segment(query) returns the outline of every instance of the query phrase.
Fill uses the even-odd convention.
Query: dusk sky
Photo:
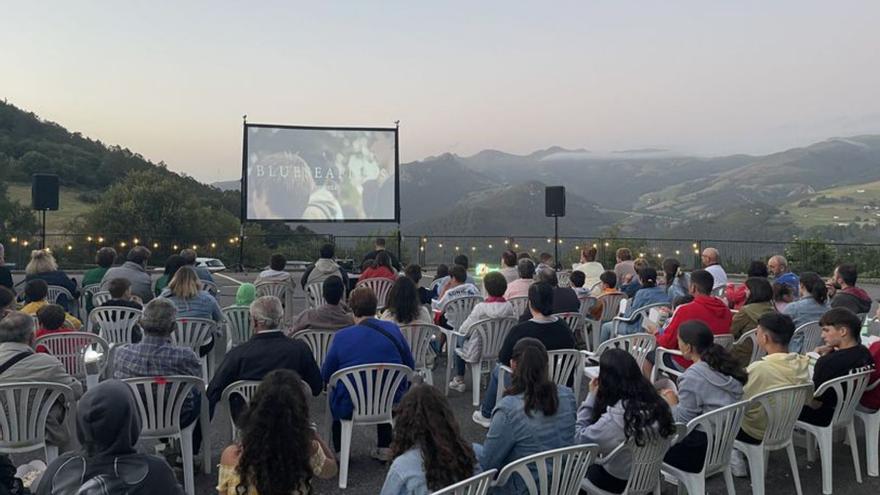
[[[241,115],[247,114],[250,122],[295,124],[389,126],[401,120],[401,160],[410,161],[445,152],[467,155],[489,148],[524,154],[553,145],[602,151],[650,147],[705,154],[763,153],[806,144],[834,136],[880,132],[880,1],[844,1],[631,2],[627,1],[525,2],[220,2],[0,1],[0,98],[87,136],[125,147],[205,181],[238,179],[241,171]]]

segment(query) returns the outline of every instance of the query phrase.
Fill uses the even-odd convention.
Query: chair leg
[[[850,444],[850,448],[854,465],[857,483],[862,483],[862,479],[860,465],[860,460],[854,422],[852,422],[847,427],[847,437]]]
[[[792,476],[795,486],[797,495],[802,495],[802,489],[800,480],[799,475],[799,470],[797,464],[797,460],[796,456],[793,442],[786,447],[787,456],[789,460]]]
[[[45,448],[46,464],[49,464],[59,456],[59,448],[58,446],[46,444]]]
[[[454,358],[454,346],[450,339],[447,339],[447,355],[446,372],[446,376],[444,384],[445,389],[445,395],[448,396],[449,394],[449,384],[451,380],[452,376],[452,370]]]
[[[729,467],[728,467],[723,470],[723,475],[728,495],[735,495],[735,488],[732,473]]]
[[[212,466],[211,463],[211,451],[210,420],[208,403],[207,399],[204,395],[202,398],[200,416],[200,425],[202,436],[202,443],[200,447],[202,458],[202,470],[204,474],[210,474]]]
[[[194,460],[193,458],[192,433],[194,429],[190,429],[189,431],[182,432],[180,437],[181,453],[183,462],[184,480],[184,487],[187,495],[195,495],[194,482]]]
[[[878,443],[880,443],[880,417],[876,413],[869,416],[860,416],[865,426],[866,455],[867,469],[868,476],[876,477],[880,474],[880,459],[878,459]]]
[[[433,379],[433,373],[431,369],[427,367],[423,369],[425,383],[431,386],[435,385],[434,384]],[[447,381],[447,385],[448,387],[448,383]]]
[[[349,465],[351,441],[352,435],[353,425],[352,421],[347,421],[343,420],[341,423],[341,446],[339,470],[339,488],[343,489],[347,488],[347,482]]]
[[[808,462],[815,462],[816,456],[816,451],[815,453],[816,446],[817,441],[818,443],[818,438],[814,438],[814,437],[810,432],[804,431],[804,435],[806,446],[807,458]]]
[[[833,480],[832,475],[833,471],[832,460],[832,433],[830,429],[822,429],[817,432],[817,436],[819,444],[819,453],[821,462],[822,476],[822,489],[824,495],[829,495],[833,493]]]
[[[479,361],[470,365],[472,377],[472,404],[474,408],[480,405],[480,391],[481,375],[482,363]]]
[[[747,458],[749,466],[749,473],[752,484],[752,491],[753,495],[764,495],[765,483],[764,464],[764,458],[766,454],[762,449],[750,450],[747,454]]]

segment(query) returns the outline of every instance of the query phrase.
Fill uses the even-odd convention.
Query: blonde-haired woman
[[[218,323],[222,321],[222,312],[215,298],[206,291],[201,290],[201,282],[195,270],[190,266],[182,266],[174,275],[166,288],[161,292],[160,296],[169,299],[175,306],[177,310],[177,318],[202,318],[211,319]],[[206,355],[213,347],[213,341],[200,349],[200,355]]]
[[[58,268],[57,262],[49,250],[32,250],[30,259],[25,269],[26,276],[25,280],[28,281],[38,279],[44,280],[49,286],[59,286],[68,290],[75,299],[79,297],[76,280],[68,277],[66,273]],[[66,312],[70,313],[72,309],[73,301],[69,300],[65,295],[58,298],[57,303],[63,306]]]

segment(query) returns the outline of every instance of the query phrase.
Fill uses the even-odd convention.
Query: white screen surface
[[[245,195],[247,220],[322,221],[396,221],[397,191],[396,129],[325,129],[285,127],[275,127],[247,124],[245,135]]]

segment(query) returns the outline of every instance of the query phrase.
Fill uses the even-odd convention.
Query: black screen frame
[[[242,224],[246,222],[264,223],[271,222],[304,223],[400,223],[401,212],[400,183],[399,138],[399,127],[338,126],[318,126],[254,123],[244,122],[243,127],[242,161],[241,182],[241,206],[240,219]],[[248,128],[290,129],[301,130],[346,131],[356,131],[369,132],[374,131],[394,133],[394,169],[395,193],[394,218],[388,219],[258,219],[247,218],[247,172],[248,150]]]

